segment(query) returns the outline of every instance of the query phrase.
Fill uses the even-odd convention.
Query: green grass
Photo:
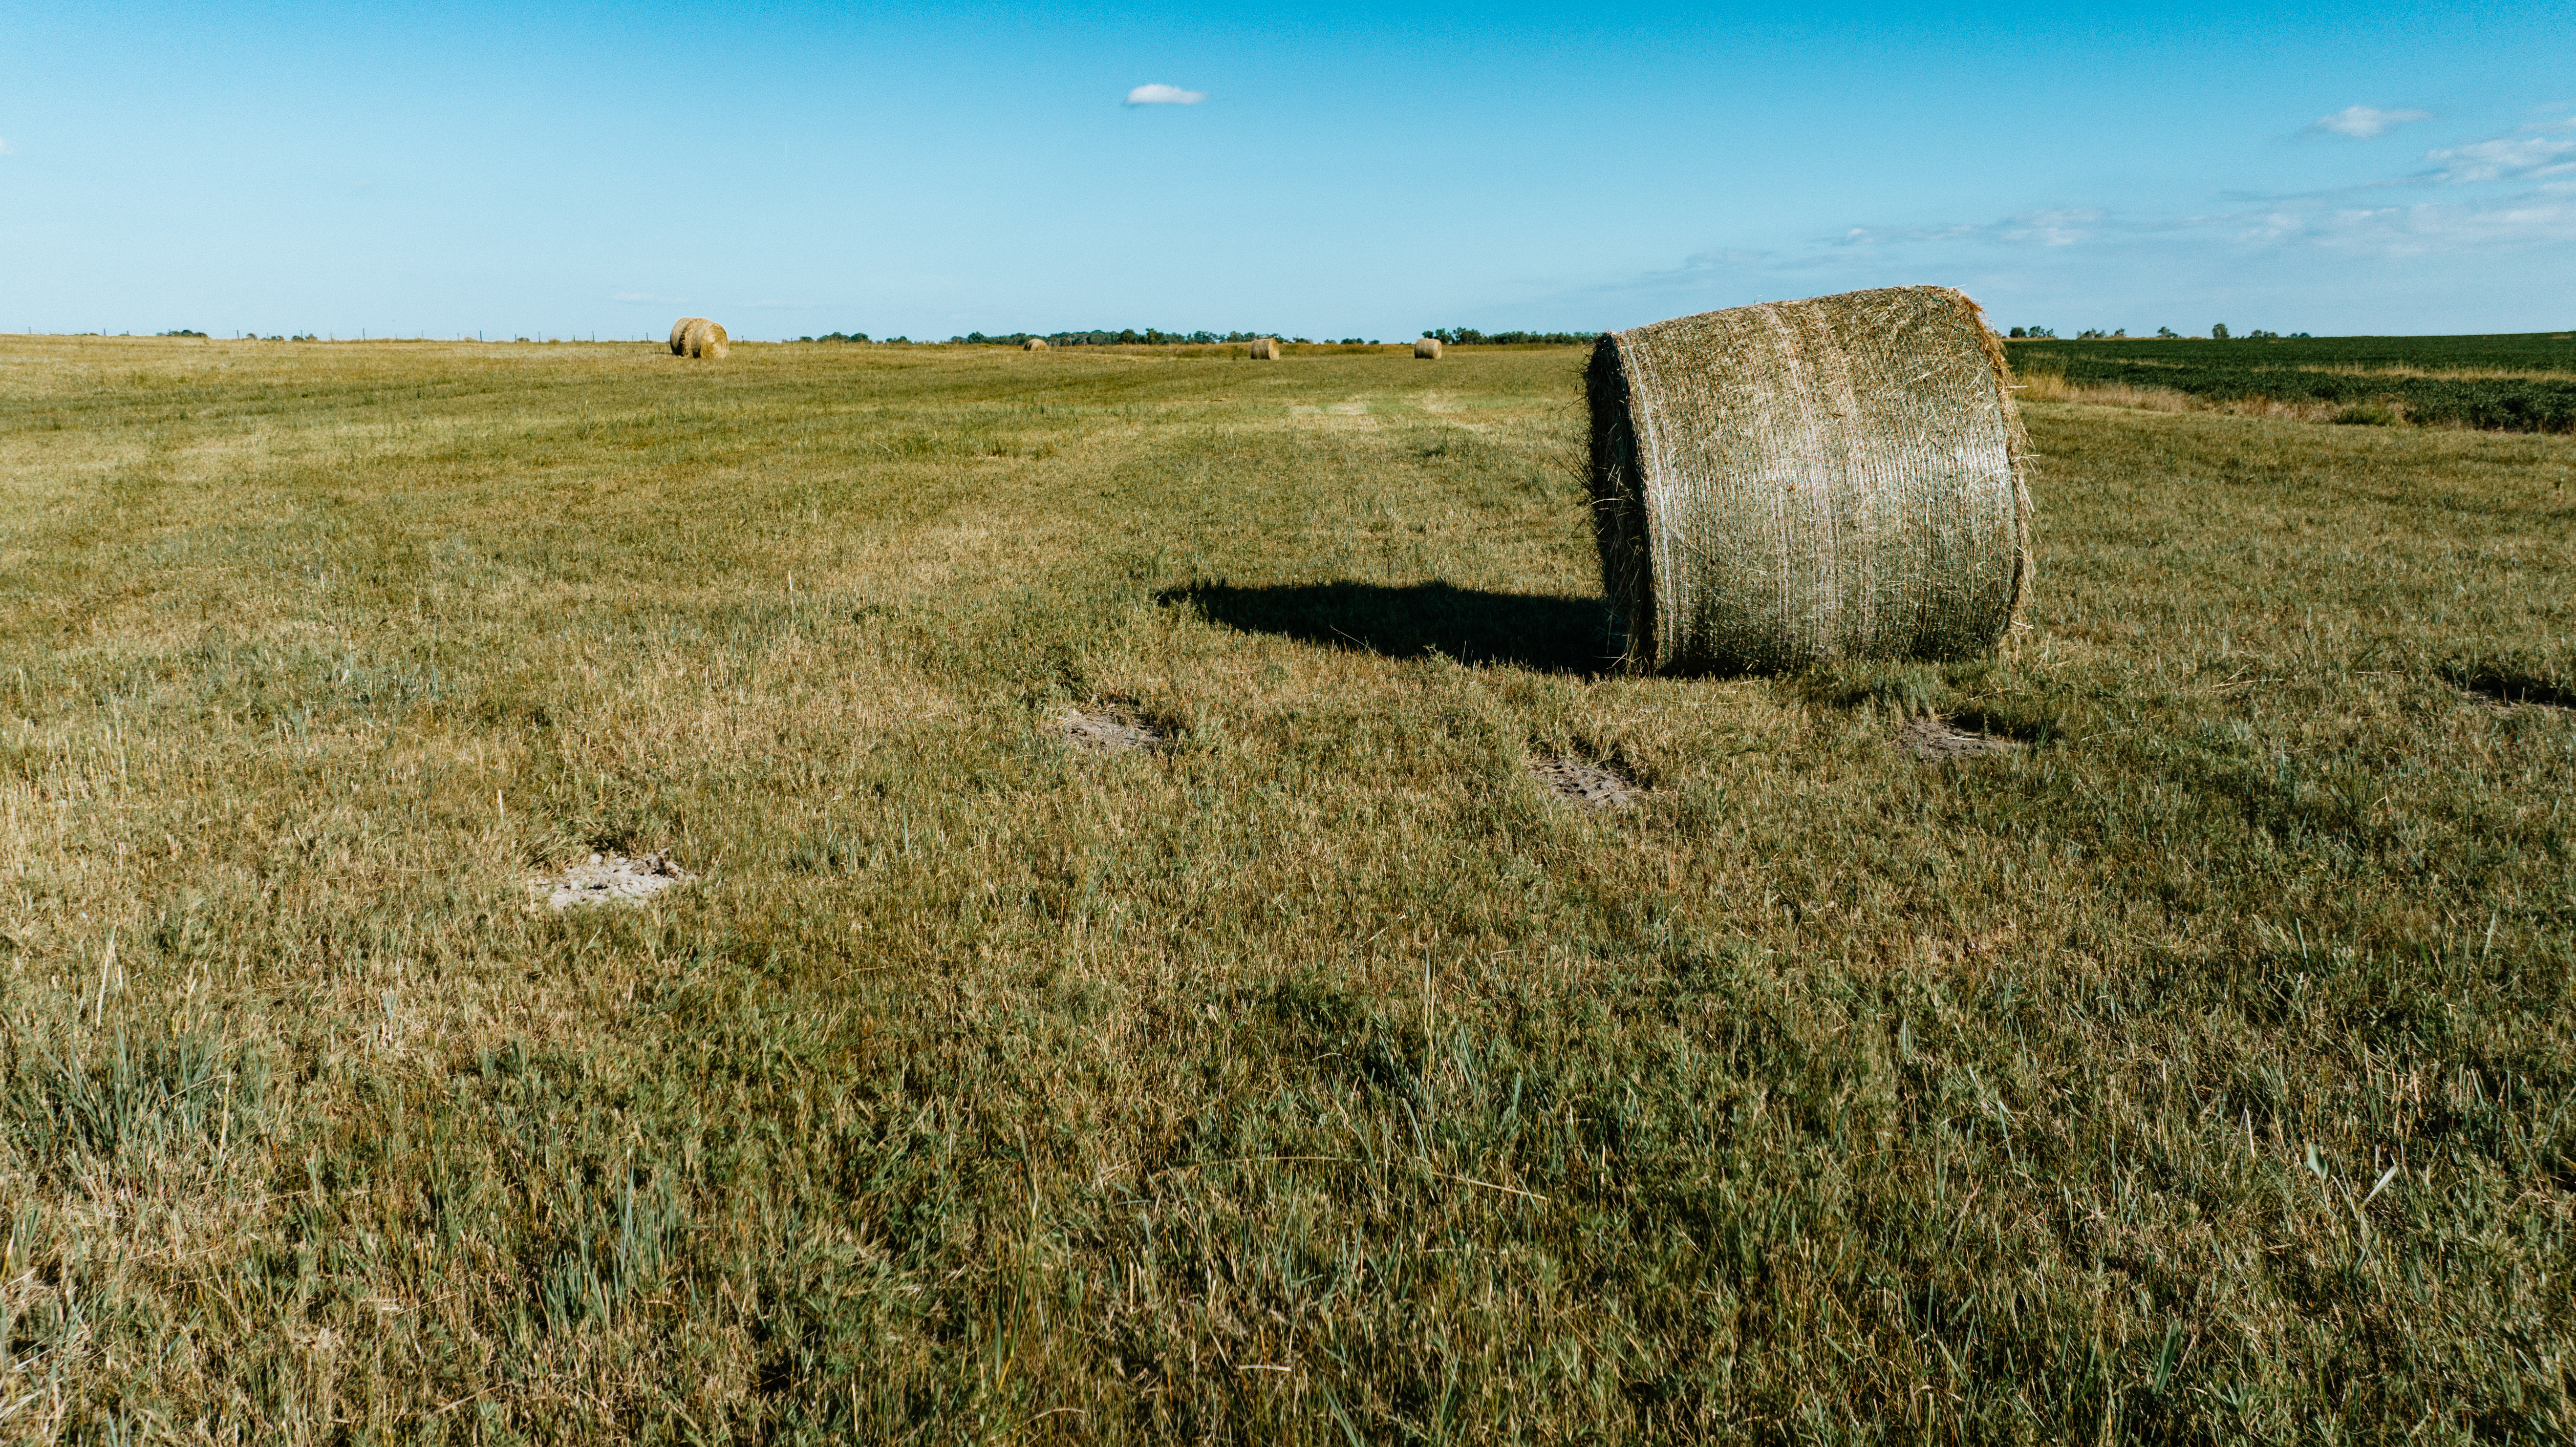
[[[1581,486],[1580,350],[1287,359],[746,345],[715,366],[641,347],[9,340],[0,373],[0,1434],[27,1441],[2132,1441],[2567,1441],[2576,1211],[2571,474],[2570,438],[2033,405],[2040,589],[2029,627],[1992,661],[1727,681],[1601,674]],[[641,913],[531,913],[526,880],[598,849],[668,849],[703,878]],[[1652,786],[1643,809],[1594,817],[1542,796],[1524,761],[1570,752]],[[1892,746],[1901,714],[1929,708],[2030,741],[2009,757],[1924,766]],[[1173,732],[1167,754],[1077,756],[1052,722],[1113,700]]]
[[[2133,339],[2011,341],[2008,346],[2015,368],[2044,390],[2136,402],[2140,392],[2241,410],[2276,411],[2307,419],[2388,426],[2398,422],[2509,431],[2576,433],[2576,334],[2564,332],[2485,336],[2282,338],[2215,341]]]

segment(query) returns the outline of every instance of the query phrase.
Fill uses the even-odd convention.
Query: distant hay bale
[[[1022,349],[1027,352],[1041,352],[1049,350],[1049,344],[1045,339],[1033,336],[1023,340]]]
[[[1991,649],[2019,616],[2031,580],[2024,434],[2012,402],[2004,354],[1972,300],[1948,287],[1903,287],[1708,312],[1601,337],[1590,360],[1591,488],[1604,583],[1631,667],[1655,671],[1792,669],[1835,658],[1955,658]]]
[[[1416,340],[1413,346],[1413,358],[1438,360],[1442,354],[1442,343],[1434,338],[1424,337]]]
[[[1254,360],[1277,360],[1281,354],[1280,344],[1276,338],[1260,337],[1253,340],[1250,345],[1250,358]]]
[[[671,330],[669,346],[672,354],[683,356],[687,354],[686,337],[688,330],[694,325],[707,321],[701,317],[683,317],[674,323]]]
[[[721,324],[703,318],[693,319],[683,339],[686,356],[695,359],[721,359],[728,354],[728,334]]]

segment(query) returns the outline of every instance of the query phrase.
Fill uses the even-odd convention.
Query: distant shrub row
[[[1277,336],[1296,344],[1315,344],[1311,338],[1284,336],[1278,332],[1232,331],[1221,334],[1205,330],[1183,333],[1133,328],[1116,330],[1072,331],[1041,334],[1026,333],[986,334],[978,331],[949,338],[952,344],[1019,345],[1034,337],[1054,347],[1128,345],[1202,345],[1249,342],[1263,336]],[[1431,330],[1423,333],[1448,345],[1589,344],[1600,334],[1593,332],[1541,332],[1513,331],[1485,333],[1469,328]],[[866,332],[835,333],[798,338],[805,342],[867,343],[872,340]],[[1385,343],[1366,338],[1322,339],[1325,345],[1365,346]],[[887,343],[906,343],[906,337],[885,338]]]
[[[1428,330],[1422,334],[1450,346],[1539,344],[1544,345],[1572,345],[1593,343],[1601,332],[1547,332],[1511,331],[1485,333],[1472,328]]]

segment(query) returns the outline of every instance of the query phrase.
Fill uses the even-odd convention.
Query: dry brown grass
[[[725,369],[672,369],[652,346],[286,346],[7,338],[0,365],[0,1436],[35,1442],[1250,1440],[2565,1441],[2576,1326],[2576,902],[2568,894],[2576,745],[2570,440],[2032,404],[2045,592],[1999,659],[1770,678],[1648,680],[1603,673],[1582,488],[1581,352],[1458,350],[1425,374],[1399,349],[1257,369],[1161,354],[740,346]],[[699,878],[637,914],[531,914],[524,881],[590,853],[668,850]],[[1530,776],[1532,760],[1594,764],[1640,786],[1633,809],[1568,809]],[[1902,746],[1927,710],[2021,748],[1927,765]],[[1092,754],[1061,737],[1075,708],[1151,725],[1166,748]]]

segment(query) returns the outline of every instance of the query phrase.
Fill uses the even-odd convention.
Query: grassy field
[[[1290,358],[749,345],[711,366],[636,345],[289,344],[5,338],[0,360],[0,1437],[37,1442],[1073,1441],[2566,1442],[2576,1361],[2575,438],[2034,404],[2039,591],[2029,626],[1993,661],[1746,679],[1638,680],[1600,672],[1575,349]],[[530,906],[529,880],[603,851],[667,851],[699,877],[644,910],[556,915]],[[1647,789],[1637,809],[1588,812],[1541,790],[1531,760],[1595,760]],[[1926,764],[1895,746],[1901,720],[1929,709],[2022,744],[1989,758]],[[1077,706],[1125,712],[1170,736],[1163,752],[1079,753],[1057,727]]]
[[[2576,433],[2576,334],[2563,332],[2488,336],[2282,338],[2215,341],[2131,339],[2011,341],[2007,347],[2016,367],[2042,396],[2171,410],[2203,407],[2305,420],[2384,425],[2403,423],[2513,431]]]

